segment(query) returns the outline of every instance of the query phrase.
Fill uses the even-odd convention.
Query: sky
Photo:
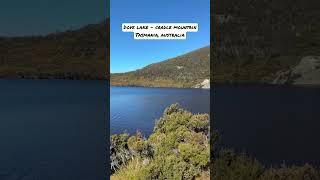
[[[110,44],[110,61],[111,73],[127,72],[141,68],[152,63],[159,62],[191,51],[209,45],[210,41],[210,0],[128,0],[111,0],[110,5]],[[126,33],[122,32],[121,25],[123,23],[198,23],[200,31],[187,33],[187,40],[134,40],[133,33]]]
[[[46,34],[53,32],[79,28],[85,25],[103,21],[108,16],[109,10],[108,6],[109,4],[108,0],[1,0],[0,11],[0,36],[20,36]]]

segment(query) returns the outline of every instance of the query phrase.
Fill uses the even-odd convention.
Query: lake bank
[[[90,75],[86,76],[81,75],[79,76],[63,76],[65,75],[57,76],[53,75],[47,76],[35,75],[29,76],[21,75],[19,76],[0,76],[0,79],[7,80],[24,80],[22,79],[29,80],[109,80],[108,77],[91,77]]]

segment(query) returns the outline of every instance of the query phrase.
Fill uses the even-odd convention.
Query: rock
[[[228,23],[234,20],[234,17],[229,14],[217,14],[216,17],[216,21],[220,24]]]
[[[294,68],[293,69],[293,74],[299,76],[294,80],[293,84],[306,85],[320,85],[320,56],[309,56],[302,58],[302,59],[298,65]]]
[[[210,89],[210,79],[206,79],[201,83],[198,84],[194,87],[197,88]]]
[[[142,163],[144,167],[145,166],[148,165],[150,161],[148,160],[150,159],[144,159]]]
[[[285,71],[281,71],[276,74],[276,77],[271,84],[286,84],[289,80],[291,74],[291,70],[287,70]]]
[[[182,69],[184,67],[182,66],[176,66],[178,70]]]
[[[301,59],[301,60],[297,65],[293,67],[288,70],[277,73],[276,77],[273,81],[272,84],[285,84],[306,85],[320,85],[320,56],[306,56]]]
[[[320,66],[320,56],[306,56],[308,57],[303,57],[298,65],[293,68],[293,73],[296,74],[300,74],[302,75],[310,73],[310,72],[318,70]]]

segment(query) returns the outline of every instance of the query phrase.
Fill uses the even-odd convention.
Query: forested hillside
[[[304,74],[296,74],[287,73],[284,81],[274,82],[280,72],[287,71],[299,64],[302,59],[309,56],[320,57],[320,20],[319,1],[315,0],[303,1],[305,0],[293,0],[295,1],[283,0],[279,1],[273,0],[227,0],[218,2],[213,7],[212,21],[214,30],[213,35],[215,39],[215,43],[213,46],[214,53],[212,55],[214,83],[276,83],[289,84],[295,82],[295,79]]]
[[[210,79],[210,47],[205,47],[200,49],[199,49],[183,55],[157,63],[151,64],[141,69],[135,71],[124,73],[111,74],[111,84],[119,86],[137,86],[160,87],[194,87],[198,84],[203,82],[206,79]]]
[[[44,36],[10,37],[0,37],[0,78],[24,78],[47,79],[106,79],[109,69],[109,62],[107,62],[107,57],[109,53],[109,34],[108,30],[109,24],[109,19],[98,24],[92,24],[76,30],[52,33]]]

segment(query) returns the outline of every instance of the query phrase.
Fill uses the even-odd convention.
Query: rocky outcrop
[[[210,89],[210,79],[206,79],[201,83],[198,84],[194,87],[197,88]]]
[[[271,84],[286,84],[288,83],[291,76],[291,71],[293,70],[284,70],[286,71],[281,71],[276,74],[276,78],[273,80]]]
[[[309,57],[304,57],[298,65],[294,68],[292,72],[295,77],[296,75],[296,78],[293,83],[293,84],[312,85],[320,85],[320,56],[307,56]]]
[[[277,73],[276,77],[272,83],[273,84],[285,84],[306,85],[320,85],[320,56],[307,56],[302,58],[300,62],[295,66],[291,68],[288,70]]]

